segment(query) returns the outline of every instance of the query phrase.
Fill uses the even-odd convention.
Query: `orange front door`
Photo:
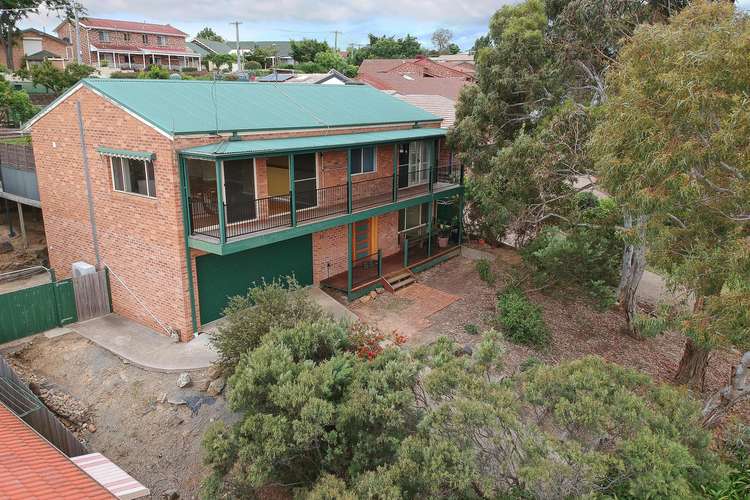
[[[352,253],[354,262],[355,261],[377,253],[377,219],[371,218],[354,223],[353,232],[353,249]]]

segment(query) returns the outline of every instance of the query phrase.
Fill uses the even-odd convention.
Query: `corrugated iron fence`
[[[4,358],[0,355],[0,381],[6,381],[6,384],[0,384],[0,399],[7,407],[20,399],[27,401],[34,401],[38,403],[33,407],[28,407],[21,418],[67,456],[72,457],[86,454],[88,452],[72,433],[65,428],[51,411],[45,407],[28,388],[26,384],[16,374]],[[11,410],[17,412],[17,407]]]

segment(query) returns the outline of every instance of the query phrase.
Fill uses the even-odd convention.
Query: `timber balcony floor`
[[[289,212],[290,204],[283,200],[276,200],[271,203],[268,216],[251,219],[244,219],[228,214],[226,237],[228,242],[271,233],[286,229],[291,227]],[[331,219],[345,215],[347,211],[347,200],[326,203],[322,203],[312,207],[297,209],[297,225]],[[214,213],[201,217],[199,225],[197,220],[193,222],[193,237],[214,244],[220,237],[218,221],[218,214]],[[352,200],[352,211],[356,212],[370,208],[387,205],[393,202],[392,192],[370,194],[369,196],[358,196]],[[398,201],[408,200],[428,193],[428,184],[419,184],[398,189]],[[433,185],[433,193],[458,186],[454,184],[438,182]],[[250,222],[261,229],[250,231],[243,231],[237,228]]]

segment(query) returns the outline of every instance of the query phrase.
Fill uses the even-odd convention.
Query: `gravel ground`
[[[9,357],[19,375],[27,380],[31,378],[60,394],[69,394],[72,409],[84,407],[88,425],[75,431],[89,449],[103,454],[151,490],[153,498],[162,498],[162,493],[173,488],[182,498],[197,498],[200,483],[206,472],[202,462],[201,439],[206,428],[217,419],[232,420],[223,397],[209,397],[195,387],[208,377],[207,371],[189,373],[194,383],[190,387],[179,389],[176,383],[179,374],[149,372],[128,364],[77,334],[72,333],[52,339],[39,336]],[[173,404],[168,401],[185,402],[189,404]]]

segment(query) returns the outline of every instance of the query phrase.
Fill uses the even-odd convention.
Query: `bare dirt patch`
[[[176,489],[183,498],[197,498],[201,480],[207,472],[202,464],[201,440],[205,429],[215,420],[233,421],[222,397],[213,398],[197,390],[195,385],[208,377],[206,372],[190,372],[194,385],[181,390],[175,385],[179,375],[150,372],[125,363],[121,359],[74,333],[51,339],[38,336],[32,342],[8,357],[21,377],[28,378],[31,374],[50,388],[69,395],[86,409],[87,418],[93,426],[76,429],[78,434],[90,450],[102,453],[151,490],[153,498],[160,498],[165,490]],[[168,401],[185,403],[174,404]]]

